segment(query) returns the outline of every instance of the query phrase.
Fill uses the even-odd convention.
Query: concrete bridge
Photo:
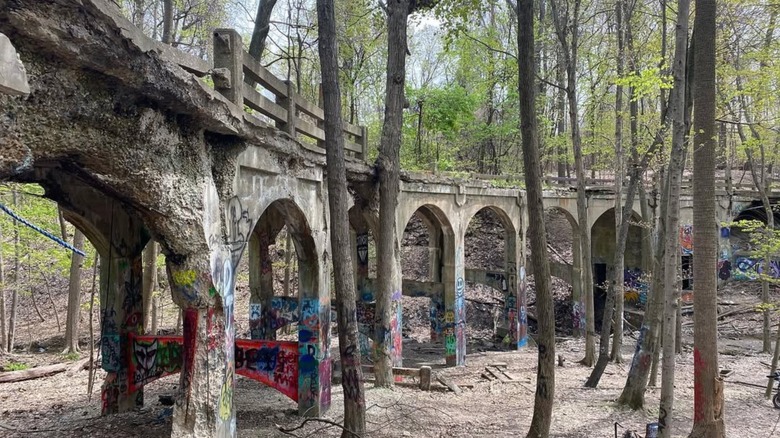
[[[273,341],[277,328],[291,322],[298,325],[297,382],[285,390],[296,392],[301,414],[320,415],[330,406],[330,260],[327,199],[321,108],[297,95],[289,83],[279,80],[244,53],[239,35],[231,30],[215,30],[213,63],[193,58],[141,35],[110,2],[102,0],[7,0],[0,9],[1,61],[19,54],[26,72],[16,62],[0,62],[10,73],[0,78],[0,176],[5,181],[38,183],[95,245],[101,257],[101,336],[102,368],[108,373],[102,389],[103,413],[127,411],[143,403],[143,390],[135,373],[151,372],[150,352],[173,340],[142,340],[141,251],[151,238],[163,246],[174,301],[184,310],[184,333],[180,358],[181,384],[174,414],[173,436],[236,436],[236,423],[232,400],[237,364],[233,306],[235,270],[242,257],[249,257],[251,300],[249,319],[253,338]],[[527,228],[525,197],[522,189],[493,187],[489,181],[405,173],[398,208],[398,243],[403,237],[404,225],[416,214],[429,229],[430,281],[401,281],[392,299],[395,317],[390,333],[373,333],[373,280],[368,275],[368,235],[377,229],[376,175],[365,161],[367,140],[364,127],[346,126],[349,186],[354,195],[350,218],[355,238],[356,281],[360,290],[359,321],[366,333],[364,346],[344,346],[366,350],[368,338],[392,344],[394,363],[402,364],[402,295],[431,297],[432,340],[441,342],[448,366],[464,365],[466,353],[464,294],[467,280],[501,289],[505,298],[501,326],[515,349],[526,345],[527,335],[525,232]],[[499,216],[505,232],[505,267],[494,272],[467,267],[463,250],[467,225],[475,214],[489,208]],[[274,298],[268,248],[284,225],[290,230],[298,258],[300,294],[296,301]],[[596,188],[589,192],[588,223],[594,242],[594,263],[610,264],[614,244],[613,193]],[[561,210],[577,233],[575,193],[552,190],[545,195],[545,207]],[[627,266],[641,269],[646,238],[637,226],[630,238]],[[731,196],[721,198],[719,219],[730,220],[754,199]],[[691,224],[691,198],[684,198],[681,223]],[[574,267],[557,267],[558,276],[570,278],[579,268],[576,255]],[[244,80],[258,83],[263,93],[244,85]]]

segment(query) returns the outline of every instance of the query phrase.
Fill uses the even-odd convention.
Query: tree
[[[143,262],[142,296],[143,308],[143,325],[145,333],[157,334],[151,329],[152,323],[152,309],[154,292],[157,285],[157,267],[158,243],[152,240],[147,245],[142,254]]]
[[[84,256],[74,252],[71,256],[71,261],[69,281],[67,314],[65,338],[65,348],[62,354],[69,354],[78,353],[80,350],[78,343],[79,339],[79,321],[80,305],[81,283],[81,269]],[[73,245],[77,250],[82,250],[84,246],[85,236],[77,227],[73,239]]]
[[[403,122],[404,94],[406,67],[407,33],[407,21],[409,14],[422,7],[429,7],[432,2],[423,0],[399,0],[386,3],[388,37],[388,45],[385,108],[384,122],[382,130],[379,154],[376,165],[379,178],[379,235],[377,242],[378,287],[376,302],[375,343],[374,354],[376,386],[393,386],[392,361],[390,336],[391,330],[391,319],[400,303],[391,301],[392,294],[401,286],[400,259],[399,243],[397,237],[396,210],[400,188],[400,162],[401,130]]]
[[[555,322],[553,300],[551,289],[543,203],[541,171],[538,148],[538,124],[536,112],[536,87],[534,79],[534,0],[520,0],[517,5],[511,5],[518,17],[518,61],[521,130],[527,201],[531,250],[535,257],[533,265],[537,299],[536,306],[539,324],[537,378],[533,417],[527,437],[548,437],[550,429],[554,397],[555,377]]]
[[[266,45],[266,41],[270,28],[270,18],[277,0],[259,0],[257,12],[255,19],[254,27],[248,53],[258,60],[260,60]]]
[[[664,281],[663,368],[659,415],[659,430],[662,437],[667,438],[671,436],[671,425],[674,397],[675,363],[675,344],[679,303],[678,272],[677,267],[679,255],[679,208],[681,179],[684,166],[686,130],[685,118],[686,70],[688,30],[689,0],[678,0],[677,28],[675,39],[675,55],[673,67],[674,85],[670,97],[670,117],[673,123],[672,148],[668,167],[666,189],[668,202],[666,228],[665,232]]]
[[[173,44],[173,0],[163,0],[163,21],[162,42],[166,44]]]
[[[574,0],[573,6],[566,2],[565,9],[560,8],[564,1],[560,0],[550,0],[555,31],[561,48],[563,64],[565,66],[567,79],[565,89],[568,101],[571,138],[575,161],[575,167],[577,182],[577,210],[580,248],[581,288],[585,297],[586,323],[586,347],[585,356],[581,362],[587,366],[592,366],[595,358],[595,319],[593,295],[593,280],[591,254],[590,233],[588,228],[585,171],[583,158],[578,106],[577,79],[577,71],[579,40],[579,24],[581,0]],[[609,320],[604,322],[607,331],[611,330]]]
[[[19,249],[20,243],[20,234],[18,221],[14,220],[13,242],[14,254],[13,287],[11,297],[11,305],[8,328],[7,339],[7,344],[6,351],[10,353],[13,352],[15,341],[15,333],[17,313],[18,303],[18,291],[20,288],[19,280],[20,262],[20,253]],[[15,187],[12,191],[13,204],[16,209],[19,206],[18,193]]]
[[[343,126],[341,112],[341,95],[339,86],[338,55],[334,7],[334,0],[317,0],[317,10],[319,29],[319,49],[323,86],[323,98],[325,118],[325,132],[326,158],[330,220],[330,233],[338,316],[339,348],[342,367],[342,384],[344,391],[344,408],[345,416],[342,437],[361,436],[365,433],[365,405],[356,314],[356,295],[350,246],[346,170],[344,148]]]
[[[5,264],[2,250],[0,248],[0,353],[3,353],[7,351],[7,336],[6,313],[5,277]],[[3,243],[3,235],[2,228],[0,228],[0,243]]]
[[[693,229],[696,246],[696,255],[693,268],[696,287],[696,298],[694,302],[694,424],[690,437],[724,437],[723,402],[722,380],[719,376],[717,341],[717,277],[712,273],[717,261],[717,224],[715,220],[715,192],[714,181],[715,159],[717,144],[715,91],[716,29],[716,0],[696,0],[693,42],[696,47],[694,54],[694,133],[693,186],[694,198]]]

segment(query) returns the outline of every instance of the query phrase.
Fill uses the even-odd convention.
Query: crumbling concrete
[[[30,91],[25,68],[18,56],[15,49],[6,35],[0,33],[0,92],[14,96],[24,96],[29,95]]]

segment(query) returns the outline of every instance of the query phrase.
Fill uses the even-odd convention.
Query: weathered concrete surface
[[[19,58],[15,49],[6,35],[0,33],[0,93],[3,93],[16,96],[20,95],[25,96],[29,94],[30,90],[24,66]]]

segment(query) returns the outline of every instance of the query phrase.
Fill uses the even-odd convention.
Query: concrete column
[[[429,245],[429,277],[432,282],[442,282],[442,239],[441,232],[434,227],[429,225],[426,220],[426,225],[428,225]],[[442,334],[445,311],[444,300],[442,296],[436,296],[431,298],[430,308],[431,340],[432,343],[439,343],[443,341],[443,334]]]
[[[276,331],[273,326],[272,301],[274,294],[274,282],[271,258],[269,252],[269,247],[275,237],[269,237],[269,229],[260,229],[251,235],[249,246],[249,270],[250,304],[249,316],[250,334],[251,339],[276,340]]]
[[[465,327],[466,323],[465,312],[465,266],[463,234],[458,229],[455,233],[455,248],[444,247],[443,258],[442,281],[444,285],[445,319],[444,333],[446,360],[448,366],[465,366],[466,343]]]
[[[370,335],[373,331],[373,327],[375,316],[374,292],[369,286],[368,278],[369,272],[369,261],[368,257],[369,245],[369,236],[367,230],[361,230],[352,234],[353,239],[353,246],[356,250],[355,267],[356,267],[357,303],[356,309],[358,326],[359,346],[362,357],[370,357],[372,340],[370,339]]]
[[[101,390],[102,410],[103,415],[130,411],[143,405],[143,390],[129,392],[128,375],[129,364],[132,359],[128,341],[128,333],[143,334],[142,277],[142,250],[149,239],[148,235],[139,223],[123,211],[118,210],[113,213],[116,224],[108,255],[101,258],[101,345],[102,367],[107,373]]]
[[[526,345],[527,341],[527,314],[525,306],[525,274],[524,257],[518,243],[522,243],[523,234],[517,234],[507,229],[505,233],[506,275],[507,285],[504,310],[503,314],[507,325],[511,348],[518,349]]]
[[[171,437],[232,437],[236,435],[236,422],[233,401],[235,382],[235,333],[233,309],[235,273],[229,250],[187,257],[168,257],[167,267],[174,301],[184,310],[184,355],[178,395],[174,409],[172,432]]]
[[[582,262],[579,233],[578,230],[573,228],[572,233],[573,264],[571,281],[572,285],[572,323],[573,333],[575,337],[580,337],[584,336],[586,332],[585,313],[585,306],[582,288]]]
[[[331,400],[331,359],[329,351],[330,339],[330,312],[329,277],[326,266],[318,266],[314,260],[299,260],[300,308],[299,331],[299,357],[298,392],[299,414],[315,417],[322,415],[329,409]]]

